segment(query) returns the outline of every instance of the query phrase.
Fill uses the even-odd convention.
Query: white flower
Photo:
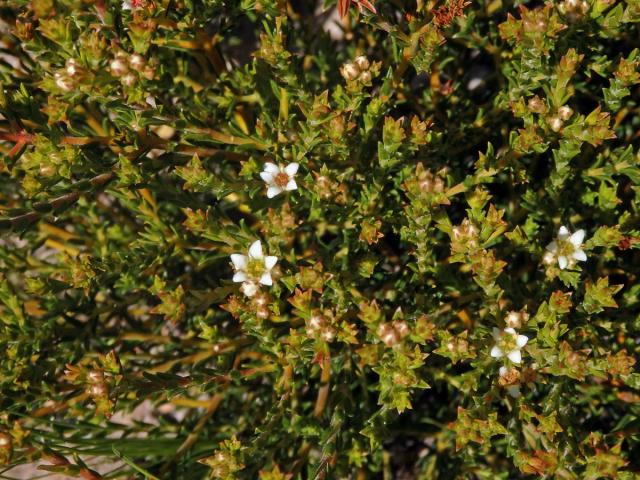
[[[508,327],[501,332],[495,327],[493,331],[493,335],[496,342],[490,353],[491,357],[498,358],[505,356],[514,363],[519,364],[521,361],[521,349],[528,343],[528,337],[524,335],[519,335],[514,328]]]
[[[271,198],[285,191],[291,191],[297,189],[297,185],[294,177],[298,171],[299,165],[298,163],[290,163],[285,167],[277,165],[273,163],[267,162],[264,166],[264,170],[260,174],[261,177],[267,185],[267,197]]]
[[[586,261],[587,257],[582,247],[585,235],[585,231],[581,229],[572,233],[563,225],[559,230],[557,239],[551,242],[545,249],[550,253],[545,255],[547,263],[550,256],[557,258],[559,268],[562,270],[572,265],[577,261]]]
[[[250,245],[248,255],[238,254],[234,254],[230,255],[235,271],[233,278],[233,282],[244,282],[243,291],[247,296],[251,296],[257,292],[257,283],[269,286],[273,284],[271,271],[279,259],[275,256],[264,256],[260,239]],[[248,284],[254,284],[255,289]]]

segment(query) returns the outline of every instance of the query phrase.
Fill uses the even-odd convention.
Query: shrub
[[[640,331],[640,156],[639,152],[640,4],[637,0],[567,0],[551,3],[491,0],[369,1],[203,0],[12,0],[2,3],[0,214],[1,389],[0,456],[7,467],[39,460],[43,469],[86,478],[381,478],[558,478],[563,479],[638,478],[640,375],[634,371]],[[130,413],[149,410],[143,419]]]

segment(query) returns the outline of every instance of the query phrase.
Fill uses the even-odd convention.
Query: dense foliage
[[[498,0],[326,0],[5,0],[0,3],[0,231],[0,459],[7,467],[38,461],[40,468],[83,478],[259,479],[333,478],[508,479],[541,477],[567,479],[640,478],[640,377],[634,362],[640,347],[640,0],[567,0],[551,3]]]

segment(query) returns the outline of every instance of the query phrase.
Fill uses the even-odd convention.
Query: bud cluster
[[[68,58],[64,68],[54,74],[55,85],[61,90],[65,92],[71,91],[76,85],[77,79],[84,73],[82,68],[74,58]]]
[[[343,65],[340,70],[342,77],[348,82],[359,82],[365,85],[371,85],[372,75],[370,71],[370,63],[366,56],[359,56],[352,62],[348,62]]]
[[[558,4],[558,9],[570,22],[574,23],[579,21],[583,19],[588,12],[590,8],[589,3],[585,0],[564,0]]]
[[[155,68],[147,63],[145,59],[141,55],[137,54],[128,55],[123,52],[118,52],[109,64],[109,70],[113,76],[120,78],[121,83],[127,87],[131,87],[135,85],[138,79],[138,74],[149,80],[153,78],[155,74]]]
[[[319,338],[327,342],[330,342],[334,340],[336,333],[336,329],[331,325],[333,318],[333,313],[329,310],[325,310],[321,313],[320,310],[315,310],[307,322],[306,329],[306,334],[310,337],[315,338]]]
[[[556,114],[546,119],[551,129],[555,132],[559,132],[564,126],[565,122],[569,120],[573,114],[573,110],[569,107],[565,105],[561,107],[557,110]]]
[[[377,333],[378,336],[386,346],[391,347],[398,345],[405,337],[409,335],[410,330],[406,322],[402,320],[396,320],[392,322],[384,323],[378,326]]]

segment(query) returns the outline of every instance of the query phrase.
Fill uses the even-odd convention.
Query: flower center
[[[247,273],[249,277],[254,278],[260,278],[265,271],[263,259],[250,259],[247,265]]]
[[[498,345],[501,350],[506,353],[510,352],[517,348],[516,335],[508,333],[504,333],[498,342]]]
[[[558,256],[562,256],[569,257],[574,253],[575,249],[574,245],[570,242],[567,240],[562,241],[558,242]]]
[[[289,180],[289,176],[284,172],[279,172],[274,178],[274,183],[278,186],[284,188],[288,184]]]

